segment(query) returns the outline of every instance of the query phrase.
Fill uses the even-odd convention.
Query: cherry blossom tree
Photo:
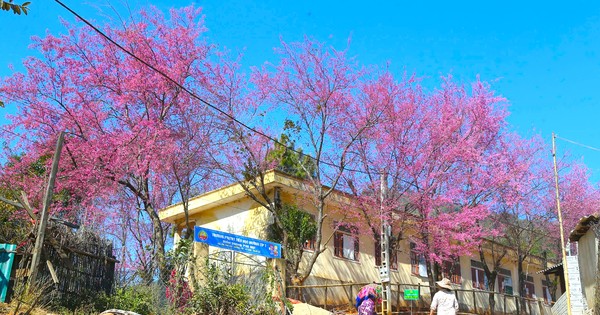
[[[524,265],[527,259],[540,259],[547,256],[556,260],[561,256],[560,249],[560,243],[556,203],[555,177],[550,151],[537,137],[527,142],[519,142],[515,141],[511,149],[514,173],[511,181],[506,183],[494,210],[493,216],[494,222],[502,231],[496,239],[502,244],[509,247],[514,253],[517,262],[518,276],[518,291],[523,297],[525,293],[525,280],[528,275]],[[558,162],[560,199],[566,236],[580,218],[595,212],[598,204],[598,190],[589,183],[586,167],[580,164],[570,161],[567,156],[563,156]],[[522,299],[520,307],[524,309],[526,303]]]
[[[395,240],[408,239],[414,244],[414,250],[425,258],[430,283],[432,288],[442,261],[450,261],[461,255],[467,255],[476,250],[483,237],[491,233],[479,224],[487,215],[494,200],[494,193],[504,180],[494,169],[501,166],[504,159],[501,145],[506,126],[503,99],[495,95],[485,83],[477,81],[472,84],[470,92],[446,78],[441,88],[432,92],[425,92],[413,79],[401,84],[387,83],[384,96],[389,99],[377,126],[370,134],[362,139],[357,147],[363,174],[351,180],[353,186],[363,186],[356,191],[371,191],[372,205],[381,196],[379,174],[385,173],[389,184],[384,205],[382,214],[395,228]],[[369,213],[367,217],[374,218],[372,230],[375,234],[380,221],[375,213]],[[400,228],[409,224],[413,229]],[[375,208],[368,205],[362,209]]]
[[[494,192],[494,199],[488,218],[479,224],[489,231],[485,241],[479,245],[478,252],[487,281],[485,285],[489,291],[493,291],[496,284],[497,277],[503,267],[503,260],[514,254],[506,239],[510,228],[518,225],[507,226],[511,222],[512,215],[507,215],[507,209],[513,209],[508,205],[514,205],[520,202],[534,201],[538,197],[537,193],[543,186],[536,178],[540,169],[536,166],[544,164],[542,159],[543,145],[537,138],[528,139],[520,137],[514,134],[507,134],[504,139],[502,147],[503,159],[499,160],[495,167],[491,169],[493,173],[504,180],[498,182],[497,188]],[[490,311],[493,312],[496,302],[494,293],[489,293],[488,298]],[[540,233],[536,235],[546,237],[549,234]]]
[[[568,163],[572,165],[563,166],[559,174],[559,191],[561,210],[563,221],[563,229],[566,234],[564,238],[568,238],[570,232],[574,229],[578,222],[582,217],[591,215],[596,213],[600,207],[600,197],[598,187],[591,183],[589,171],[585,165],[578,161]],[[550,202],[553,213],[557,214],[555,198],[548,202]]]
[[[183,169],[202,168],[208,152],[188,143],[202,143],[204,148],[208,148],[213,111],[183,89],[189,90],[218,107],[229,98],[220,91],[226,71],[219,61],[224,56],[203,39],[204,28],[200,8],[187,7],[170,11],[170,16],[166,17],[156,9],[143,10],[127,24],[120,26],[107,25],[102,29],[105,33],[132,53],[161,72],[156,71],[126,53],[86,26],[65,25],[69,34],[33,39],[33,47],[40,51],[41,57],[30,57],[24,62],[25,73],[15,73],[0,84],[0,97],[18,108],[18,114],[12,117],[11,131],[29,139],[19,142],[12,152],[26,152],[20,161],[10,159],[10,166],[2,170],[3,178],[18,180],[13,175],[32,161],[50,152],[56,136],[62,130],[68,131],[56,190],[67,189],[77,196],[77,203],[60,211],[73,214],[78,209],[82,223],[97,221],[107,225],[128,220],[105,221],[107,214],[121,209],[105,208],[114,196],[127,196],[131,200],[128,217],[133,218],[139,224],[146,224],[149,234],[138,236],[152,252],[153,268],[158,268],[163,276],[167,275],[165,255],[166,226],[159,221],[157,210],[170,203],[177,187],[172,178]],[[38,182],[20,182],[14,184],[30,192],[40,191]],[[187,130],[197,130],[195,135],[182,133],[182,124],[187,124]],[[123,229],[127,226],[112,225],[110,229]],[[190,159],[191,151],[196,155],[197,159]]]
[[[317,228],[315,239],[315,250],[309,253],[308,262],[288,274],[301,284],[308,277],[317,258],[325,249],[325,245],[332,236],[323,235],[324,219],[330,211],[327,205],[352,157],[350,148],[373,124],[377,117],[370,111],[365,112],[358,96],[363,93],[363,87],[374,82],[354,59],[347,57],[347,51],[339,51],[307,37],[302,43],[283,43],[277,51],[281,57],[278,63],[267,63],[260,69],[256,69],[252,75],[253,90],[249,96],[256,107],[255,114],[274,110],[285,113],[286,128],[295,130],[299,138],[285,138],[295,144],[294,150],[305,152],[310,159],[300,156],[293,159],[299,161],[296,174],[303,174],[303,189],[307,196],[303,204],[294,205],[302,208],[307,206],[316,209],[315,221]],[[274,132],[270,129],[260,128],[261,134],[270,135],[271,140],[242,128],[230,128],[230,137],[237,145],[231,150],[227,150],[227,174],[243,186],[249,196],[273,214],[274,223],[283,234],[284,244],[286,237],[284,225],[278,213],[278,207],[269,191],[265,187],[264,176],[267,171],[289,162],[290,155],[274,154],[281,147],[272,142]],[[283,257],[288,256],[283,245]]]

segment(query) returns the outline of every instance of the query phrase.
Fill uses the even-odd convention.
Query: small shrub
[[[242,284],[236,283],[232,284],[227,281],[231,278],[222,272],[215,264],[209,264],[206,269],[205,280],[196,290],[191,302],[193,309],[201,314],[229,314],[233,315],[242,314],[249,314],[251,296],[248,289]]]
[[[114,308],[131,311],[141,314],[156,314],[157,312],[156,293],[157,287],[152,285],[147,286],[139,285],[132,286],[116,289],[114,294],[110,296],[104,296],[100,301],[99,309],[110,309]]]
[[[180,313],[185,313],[185,310],[192,296],[192,293],[188,285],[183,276],[174,269],[169,280],[169,284],[166,288],[166,297],[173,309],[177,310]]]

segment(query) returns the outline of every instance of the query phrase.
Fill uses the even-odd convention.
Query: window
[[[527,276],[527,277],[524,283],[524,292],[520,295],[527,298],[536,298],[535,293],[535,287],[533,282],[533,278],[531,276]]]
[[[334,234],[334,255],[337,257],[343,258],[355,261],[359,261],[359,244],[358,237],[355,235],[358,233],[352,233],[348,227],[340,226]]]
[[[499,292],[503,294],[512,295],[513,293],[513,287],[511,274],[510,270],[500,268],[498,272],[497,280],[499,291]]]
[[[316,250],[315,249],[316,238],[315,240],[315,235],[314,237],[305,241],[303,245],[303,250],[312,251]],[[309,214],[313,222],[315,222],[315,215],[313,214]]]
[[[414,243],[410,243],[411,253],[410,251],[411,265],[411,270],[412,274],[417,275],[423,277],[427,277],[427,268],[425,258],[423,254],[419,254],[416,250],[416,244]]]
[[[398,270],[397,254],[397,250],[393,250],[390,246],[389,261],[391,270]],[[379,239],[375,239],[375,262],[376,266],[381,266],[381,245]]]
[[[303,248],[304,250],[313,251],[315,250],[315,243],[316,241],[313,237],[312,239],[306,240],[303,245]]]
[[[550,304],[553,302],[552,297],[550,293],[550,288],[552,287],[551,283],[545,280],[542,280],[542,291],[545,303]]]
[[[488,290],[489,284],[483,268],[483,263],[478,261],[471,260],[471,267],[472,285],[474,289],[484,290]]]
[[[461,284],[462,276],[461,278],[461,273],[460,262],[459,258],[457,258],[452,261],[444,261],[442,264],[442,276],[451,280],[452,283],[457,284]]]

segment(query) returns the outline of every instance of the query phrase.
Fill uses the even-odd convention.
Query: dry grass
[[[25,314],[26,310],[28,310],[30,306],[22,304],[21,305],[19,310],[16,314],[15,312],[16,307],[17,307],[16,303],[12,303],[8,304],[4,303],[0,303],[0,314],[14,315],[18,315]],[[58,315],[57,313],[53,313],[45,310],[41,308],[35,308],[31,310],[30,315]]]

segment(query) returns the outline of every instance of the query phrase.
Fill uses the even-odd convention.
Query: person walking
[[[361,289],[357,295],[355,305],[358,311],[358,315],[377,315],[376,310],[376,304],[378,303],[380,295],[379,286],[374,284],[370,284],[365,286]]]
[[[433,315],[437,310],[437,315],[455,315],[459,308],[458,300],[452,291],[452,285],[450,279],[444,278],[440,281],[436,282],[437,286],[441,289],[433,297],[430,309],[430,315]]]

